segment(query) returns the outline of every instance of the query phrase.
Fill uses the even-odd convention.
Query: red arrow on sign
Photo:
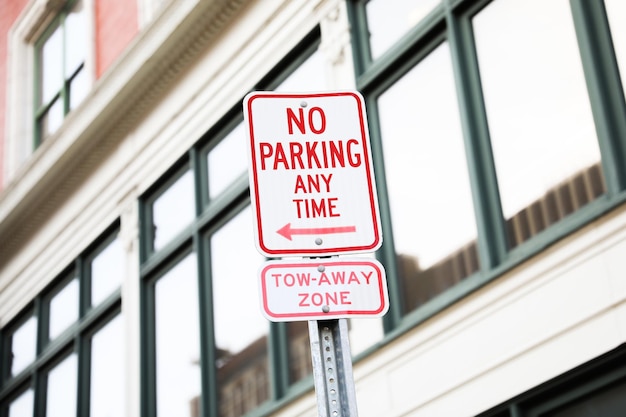
[[[328,234],[345,233],[356,232],[356,227],[354,226],[333,227],[317,228],[292,228],[290,223],[288,223],[277,231],[277,233],[283,236],[289,240],[292,240],[292,235],[300,235],[323,234]]]

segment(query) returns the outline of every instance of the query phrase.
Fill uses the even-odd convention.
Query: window
[[[611,34],[615,49],[615,53],[622,79],[626,79],[626,30],[624,24],[624,20],[626,15],[625,4],[617,0],[604,0],[607,16],[609,21]]]
[[[256,275],[265,258],[255,249],[248,188],[246,139],[240,103],[235,107],[142,197],[141,270],[142,279],[143,343],[147,358],[143,367],[142,405],[145,415],[236,417],[252,412],[286,396],[296,384],[312,374],[307,324],[269,323],[261,313]],[[284,89],[292,91],[324,90],[324,60],[318,51],[319,31],[314,31],[259,84],[258,89]],[[303,346],[307,347],[304,357]]]
[[[555,242],[563,238],[621,202],[626,191],[626,158],[623,154],[626,134],[623,74],[625,63],[620,1],[459,0],[453,1],[352,0],[348,4],[357,87],[366,99],[384,234],[383,246],[377,255],[386,267],[390,296],[390,311],[384,318],[386,331],[418,323]]]
[[[404,288],[404,308],[407,313],[478,270],[475,241],[476,228],[465,154],[455,91],[448,44],[445,42],[438,46],[406,74],[380,95],[377,100],[395,251],[397,256],[399,278]]]
[[[479,417],[511,417],[515,416],[526,417],[609,417],[622,415],[626,409],[626,346],[622,345],[599,357],[518,396],[478,416]]]
[[[566,0],[545,3],[540,1],[498,0],[490,4],[472,19],[480,71],[503,213],[508,225],[509,245],[515,246],[604,193],[603,173],[600,164],[600,154],[569,4]],[[542,13],[535,12],[541,7]]]
[[[370,36],[369,41],[370,56],[374,59],[378,58],[426,17],[436,7],[442,3],[442,0],[400,0],[382,1],[381,0],[366,2],[366,8],[367,24]]]
[[[85,69],[85,64],[87,52],[86,15],[83,0],[76,0],[70,2],[58,15],[36,45],[36,80],[37,86],[35,118],[35,146],[39,145],[51,135],[57,131],[66,115],[82,101],[88,90],[89,77]]]
[[[93,244],[47,288],[31,302],[30,306],[0,331],[0,340],[3,354],[0,358],[3,374],[0,380],[0,415],[11,417],[32,416],[37,403],[45,410],[46,416],[91,416],[124,415],[126,378],[123,351],[124,341],[120,289],[124,260],[117,236],[119,228],[115,225]],[[90,297],[89,288],[97,290],[98,297]]]

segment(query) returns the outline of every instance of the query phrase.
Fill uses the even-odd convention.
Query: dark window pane
[[[289,351],[289,366],[290,382],[296,382],[304,378],[312,373],[312,366],[311,349],[309,340],[308,325],[307,321],[301,321],[297,322],[286,322],[288,335]]]
[[[201,392],[199,363],[200,359],[199,346],[199,322],[196,254],[190,254],[166,274],[157,281],[155,288],[155,306],[156,358],[157,416],[191,416],[191,409]]]
[[[611,34],[620,71],[622,80],[622,88],[626,88],[626,3],[622,0],[605,0],[605,4],[610,26]]]
[[[626,383],[622,383],[613,387],[575,401],[556,411],[545,414],[545,417],[614,417],[623,415],[626,411]]]
[[[404,306],[406,311],[412,310],[479,269],[475,241],[477,233],[459,116],[448,45],[444,43],[435,50],[380,97],[378,101],[384,153],[385,167],[398,269],[404,288]]]
[[[125,415],[125,385],[126,379],[124,373],[124,350],[123,325],[122,316],[117,316],[93,336],[91,346],[91,384],[90,417],[102,417],[117,416],[121,417]]]
[[[71,354],[49,372],[47,380],[46,411],[46,417],[70,417],[76,415],[77,401],[77,354]]]
[[[213,293],[213,306],[215,317],[215,336],[218,355],[217,371],[219,386],[220,415],[224,416],[235,417],[245,414],[267,400],[270,392],[267,344],[269,324],[262,315],[258,299],[257,271],[265,259],[256,251],[252,234],[251,209],[248,207],[211,236],[211,258]]]
[[[511,246],[515,246],[602,194],[604,185],[600,164],[600,155],[568,0],[499,0],[491,3],[473,19],[482,81],[503,211],[509,227],[509,239]]]

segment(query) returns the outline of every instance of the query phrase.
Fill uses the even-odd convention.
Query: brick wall
[[[100,78],[103,74],[124,50],[138,32],[138,14],[136,1],[120,0],[95,0],[95,7],[96,34],[96,78]]]

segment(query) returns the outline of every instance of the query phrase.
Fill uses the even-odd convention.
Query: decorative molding
[[[95,85],[91,93],[80,106],[67,116],[60,130],[42,145],[18,170],[12,180],[0,194],[0,236],[11,237],[0,239],[0,291],[21,271],[13,270],[3,277],[8,262],[26,246],[35,243],[31,241],[78,189],[88,181],[89,173],[104,163],[122,141],[172,87],[180,77],[206,49],[244,5],[245,0],[192,0],[169,5],[150,26],[140,33],[124,54]]]

